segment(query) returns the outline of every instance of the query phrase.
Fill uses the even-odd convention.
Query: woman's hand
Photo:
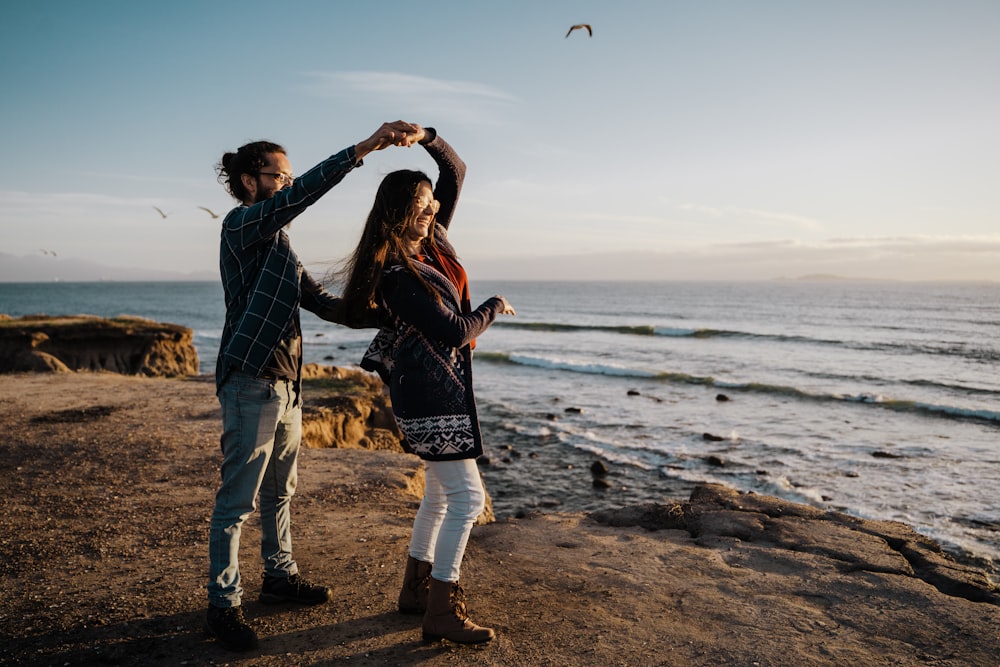
[[[501,299],[503,306],[499,314],[509,315],[513,316],[516,315],[515,310],[505,297],[496,294],[495,298]]]
[[[418,125],[401,121],[397,121],[389,123],[383,123],[381,127],[367,139],[356,144],[355,149],[356,156],[359,160],[371,152],[384,149],[389,146],[400,146],[409,147],[421,139],[425,133],[422,127]]]

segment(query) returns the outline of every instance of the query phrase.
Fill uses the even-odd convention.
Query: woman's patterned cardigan
[[[413,262],[424,281],[440,298],[434,298],[408,269],[400,265],[390,267],[379,284],[382,303],[388,316],[387,321],[373,340],[361,364],[364,369],[377,372],[389,386],[394,415],[410,450],[427,460],[453,460],[479,457],[483,449],[472,384],[472,354],[470,343],[490,326],[503,307],[502,301],[494,296],[472,311],[467,303],[464,308],[456,288],[443,273],[421,262]],[[440,175],[433,194],[441,206],[436,218],[435,241],[445,253],[456,255],[446,235],[464,178],[465,166],[449,145],[435,133],[425,147],[438,165]]]

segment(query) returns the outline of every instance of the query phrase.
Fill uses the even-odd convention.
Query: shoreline
[[[260,576],[256,519],[248,521],[241,550],[247,611],[262,637],[259,652],[231,654],[203,635],[207,524],[218,474],[218,409],[213,382],[204,378],[152,379],[103,373],[9,374],[0,390],[0,422],[8,437],[0,442],[10,473],[0,478],[3,531],[0,564],[8,593],[0,599],[0,664],[284,665],[333,663],[422,665],[467,664],[497,665],[656,664],[685,665],[995,665],[1000,619],[996,590],[983,582],[984,574],[940,556],[931,543],[899,523],[862,520],[768,497],[703,490],[688,500],[603,512],[531,511],[474,529],[462,574],[473,620],[497,628],[498,639],[482,650],[421,644],[418,620],[397,615],[394,608],[412,519],[422,491],[422,469],[415,457],[391,452],[348,449],[304,449],[293,515],[296,557],[306,576],[334,587],[335,602],[312,608],[274,608],[256,602]]]
[[[666,476],[655,471],[605,459],[595,454],[561,443],[549,442],[542,446],[518,446],[517,436],[481,417],[487,462],[480,465],[480,470],[493,500],[494,511],[499,518],[522,517],[532,512],[591,512],[653,502],[667,503],[685,501],[698,485],[719,483],[706,480],[695,481]],[[943,541],[915,527],[909,527],[933,541],[959,563],[984,570],[994,585],[1000,586],[1000,556],[972,552],[960,545]],[[840,512],[859,519],[877,521],[884,520],[844,508],[834,508],[797,499],[774,496],[788,502],[801,503],[820,510]],[[590,467],[596,463],[607,470],[602,474],[593,474]]]

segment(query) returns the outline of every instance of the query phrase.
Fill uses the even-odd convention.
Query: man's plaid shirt
[[[227,311],[216,369],[217,388],[221,386],[230,370],[237,369],[256,377],[270,360],[279,342],[291,331],[300,306],[330,321],[340,321],[340,299],[330,294],[305,271],[291,247],[283,228],[315,201],[343,179],[348,172],[361,165],[352,146],[330,157],[294,180],[291,186],[277,192],[273,197],[250,206],[238,206],[228,213],[221,226],[220,269]]]

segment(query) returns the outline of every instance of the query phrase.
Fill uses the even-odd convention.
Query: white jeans
[[[473,524],[485,507],[485,495],[478,468],[474,459],[452,461],[425,461],[425,492],[415,519],[409,550],[411,556],[425,562],[433,563],[431,576],[439,581],[450,582],[459,582],[461,563]]]

